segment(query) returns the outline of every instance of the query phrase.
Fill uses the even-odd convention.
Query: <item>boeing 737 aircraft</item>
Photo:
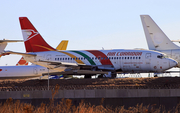
[[[180,47],[173,43],[165,34],[153,20],[149,15],[140,15],[145,34],[149,49],[152,50],[159,51],[164,53],[178,62],[178,67],[180,67]]]
[[[47,75],[48,73],[48,71],[51,72],[57,72],[54,70],[50,70],[49,71],[46,67],[44,67],[37,65],[31,64],[33,65],[28,65],[28,62],[22,57],[16,65],[17,66],[0,66],[0,79],[19,79],[28,78],[41,77],[43,75]],[[67,40],[63,40],[57,47],[56,49],[59,50],[66,50],[68,42]],[[2,48],[1,49],[5,48],[7,44]],[[2,46],[0,42],[0,47]],[[3,39],[2,41],[4,41]],[[7,41],[5,42],[7,43]],[[2,51],[4,51],[3,49]]]
[[[113,75],[110,77],[115,77],[117,73],[137,73],[160,72],[164,72],[164,71],[173,67],[177,65],[177,62],[172,59],[168,58],[167,59],[163,53],[147,50],[128,50],[124,49],[104,50],[78,50],[60,51],[56,50],[46,43],[39,33],[27,18],[28,17],[21,17],[19,18],[20,22],[23,36],[26,50],[27,53],[14,52],[10,51],[6,51],[6,53],[17,54],[21,55],[25,58],[24,59],[34,64],[36,64],[56,71],[56,73],[63,74],[73,74],[86,73],[84,78],[89,78],[92,76],[88,74],[108,73],[107,77],[108,76]]]

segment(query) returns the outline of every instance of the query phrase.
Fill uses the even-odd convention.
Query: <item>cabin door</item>
[[[145,65],[147,66],[143,66],[146,68],[144,69],[151,70],[151,53],[146,53],[145,58]]]

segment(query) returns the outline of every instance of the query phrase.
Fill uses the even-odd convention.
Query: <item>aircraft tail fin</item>
[[[28,65],[28,62],[22,57],[18,62],[16,65],[17,66],[24,65]]]
[[[54,51],[55,49],[48,44],[42,37],[36,29],[28,19],[27,17],[19,17],[19,19],[20,23],[23,36],[24,40],[25,48],[26,48],[26,52],[35,52],[50,51]]]
[[[171,41],[159,27],[153,20],[149,15],[140,15],[142,23],[144,30],[144,31],[148,45],[149,49],[152,50],[166,50],[175,49],[179,49],[180,47],[179,47],[172,42]]]
[[[66,50],[67,49],[68,41],[69,40],[62,40],[58,46],[55,48],[58,50]]]

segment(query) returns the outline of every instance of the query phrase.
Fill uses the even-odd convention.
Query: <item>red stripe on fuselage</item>
[[[102,65],[113,65],[109,59],[107,59],[107,57],[103,52],[96,50],[86,50],[91,53],[98,58],[100,58],[99,61],[100,61]]]

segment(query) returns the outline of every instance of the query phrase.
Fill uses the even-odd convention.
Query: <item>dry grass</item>
[[[96,106],[89,103],[85,103],[82,99],[78,106],[76,106],[72,104],[72,100],[68,99],[63,99],[58,103],[55,106],[54,102],[54,98],[56,94],[58,94],[59,89],[59,85],[57,83],[55,86],[55,90],[52,90],[52,98],[50,99],[50,103],[48,104],[40,103],[42,104],[38,107],[36,107],[30,104],[26,103],[20,103],[20,101],[18,99],[14,104],[12,98],[7,99],[5,103],[3,105],[1,102],[0,107],[0,113],[172,113],[179,113],[180,111],[180,104],[179,104],[172,110],[166,111],[164,107],[162,106],[158,107],[160,108],[155,108],[155,104],[153,105],[143,106],[143,104],[138,104],[134,107],[130,107],[127,109],[124,108],[124,106],[113,108],[109,106],[104,107],[103,105],[104,101],[104,98],[101,99],[100,104],[101,105]]]
[[[20,103],[20,101],[19,100],[13,103],[13,100],[10,98],[6,100],[7,101],[3,104],[0,104],[0,113],[179,113],[180,111],[180,104],[179,104],[172,110],[166,111],[164,107],[160,106],[159,108],[154,108],[154,105],[143,106],[143,104],[138,104],[134,107],[130,107],[127,109],[124,108],[124,106],[122,106],[114,108],[106,106],[107,107],[105,107],[101,105],[95,106],[90,104],[84,103],[82,100],[77,107],[72,104],[72,100],[68,99],[62,99],[59,103],[55,105],[51,103],[46,105],[47,104],[42,103],[39,107],[32,106],[31,104],[24,103]],[[103,103],[103,100],[102,101]]]

